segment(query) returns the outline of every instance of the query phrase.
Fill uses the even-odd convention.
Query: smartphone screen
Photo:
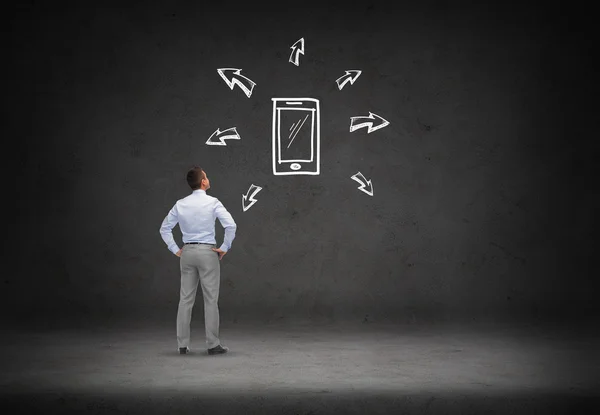
[[[319,106],[317,100],[309,98],[274,98],[273,121],[273,148],[274,174],[319,174]]]
[[[279,161],[284,162],[313,162],[314,154],[312,135],[314,120],[313,111],[302,109],[280,109],[280,114],[279,118],[280,126],[278,130]]]

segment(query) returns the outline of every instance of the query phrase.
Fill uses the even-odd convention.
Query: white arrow
[[[301,52],[304,56],[304,38],[300,38],[299,40],[294,43],[291,47],[292,51],[290,56],[289,61],[297,66],[299,66],[299,55]]]
[[[248,210],[251,206],[257,202],[257,200],[253,197],[263,188],[252,184],[249,189],[246,195],[242,194],[242,203],[243,211],[244,211]],[[246,205],[246,201],[250,200],[250,204]]]
[[[212,134],[206,142],[207,145],[212,145],[227,146],[224,140],[229,139],[235,139],[240,140],[241,138],[237,132],[236,127],[234,127],[221,131],[218,129]],[[215,140],[212,138],[215,137]]]
[[[246,77],[240,74],[241,69],[233,68],[221,68],[216,70],[221,77],[233,91],[235,85],[237,84],[247,96],[249,99],[251,95],[254,87],[257,84]],[[230,81],[226,75],[227,72],[231,77]]]
[[[350,133],[360,128],[368,127],[368,134],[376,130],[386,127],[389,123],[388,121],[377,115],[373,113],[369,112],[369,116],[363,116],[351,117]],[[373,123],[377,120],[381,120],[380,124],[374,127],[373,128]]]
[[[362,71],[358,70],[345,70],[346,74],[336,80],[337,85],[339,90],[342,90],[345,84],[349,83],[348,82],[352,85],[362,73]]]
[[[373,196],[373,189],[372,185],[371,180],[367,181],[365,177],[362,175],[363,174],[359,172],[354,175],[350,178],[356,181],[361,185],[358,189],[371,196]],[[367,184],[368,186],[368,190],[364,189]]]

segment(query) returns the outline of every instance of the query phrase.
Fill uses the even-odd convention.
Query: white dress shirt
[[[207,195],[205,190],[197,189],[185,198],[178,200],[162,222],[160,233],[170,251],[176,254],[180,249],[173,237],[172,230],[177,223],[179,223],[183,242],[200,242],[212,244],[216,244],[215,235],[215,221],[217,217],[224,229],[224,242],[219,248],[226,252],[230,249],[235,236],[237,226],[231,215],[217,198]]]

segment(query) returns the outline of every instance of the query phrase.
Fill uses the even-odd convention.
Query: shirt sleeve
[[[226,209],[221,202],[217,198],[215,206],[215,212],[216,216],[219,220],[224,229],[224,239],[223,243],[220,248],[223,251],[227,252],[231,247],[233,241],[235,237],[237,226],[230,213]]]
[[[162,238],[166,244],[169,250],[175,255],[180,249],[174,239],[172,232],[172,230],[178,222],[178,218],[177,205],[175,204],[164,219],[160,228],[160,233]]]

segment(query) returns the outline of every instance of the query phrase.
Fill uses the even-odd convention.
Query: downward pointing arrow
[[[237,139],[237,140],[241,139],[235,127],[234,127],[221,131],[218,129],[212,134],[206,142],[207,145],[214,145],[227,146],[224,140],[229,139]]]
[[[242,203],[243,211],[247,211],[251,206],[257,202],[257,200],[253,198],[261,189],[262,191],[262,187],[252,184],[249,189],[247,193],[242,195]],[[249,199],[251,203],[247,204],[247,202]]]
[[[351,117],[350,133],[356,130],[364,127],[368,127],[368,134],[376,130],[386,127],[389,123],[388,121],[377,115],[373,113],[369,112],[369,116],[363,116]],[[373,128],[374,121],[378,120],[381,122]]]
[[[361,185],[358,189],[371,196],[373,196],[373,188],[370,180],[367,181],[365,177],[364,177],[362,173],[359,172],[354,175],[350,178],[356,181]],[[368,188],[366,190],[365,188],[368,184]]]
[[[227,84],[232,91],[237,84],[247,96],[249,99],[251,95],[254,87],[257,84],[244,76],[240,74],[241,69],[233,68],[221,68],[216,70],[221,77]],[[229,80],[228,76],[231,78]]]
[[[297,66],[299,66],[299,55],[300,53],[304,54],[304,40],[305,39],[301,38],[299,40],[294,43],[291,47],[292,51],[290,56],[289,61]]]

